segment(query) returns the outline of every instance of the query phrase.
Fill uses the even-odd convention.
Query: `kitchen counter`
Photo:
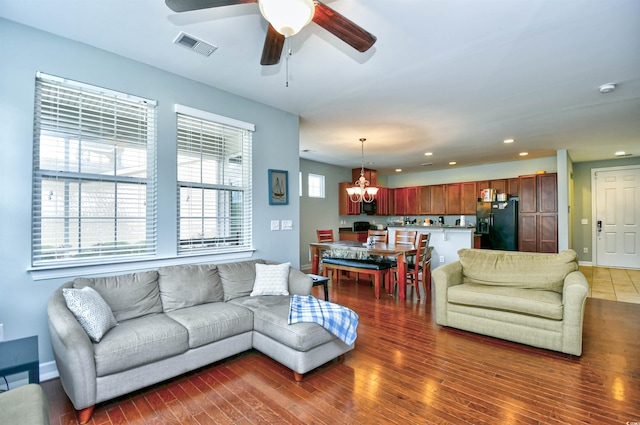
[[[430,226],[414,225],[389,225],[389,241],[395,240],[395,230],[415,230],[419,233],[431,233],[429,245],[433,247],[432,256],[432,270],[443,264],[453,262],[458,260],[458,250],[464,248],[474,248],[474,240],[475,226],[442,226],[434,225]]]

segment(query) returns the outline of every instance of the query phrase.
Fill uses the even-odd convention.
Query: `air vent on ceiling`
[[[176,38],[175,37],[174,43],[180,45],[196,52],[207,57],[211,55],[218,47],[205,42],[183,32],[180,32]]]

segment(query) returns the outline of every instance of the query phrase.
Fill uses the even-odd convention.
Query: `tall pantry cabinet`
[[[519,176],[519,251],[554,253],[558,253],[557,177],[556,173]]]

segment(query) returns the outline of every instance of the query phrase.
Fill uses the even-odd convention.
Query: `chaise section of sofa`
[[[91,417],[95,404],[117,397],[254,348],[292,369],[296,380],[301,380],[303,374],[351,350],[354,346],[345,344],[319,325],[312,323],[287,324],[289,295],[256,295],[254,286],[271,275],[264,275],[256,280],[256,267],[270,266],[279,267],[280,274],[284,273],[284,293],[306,295],[311,293],[312,281],[305,274],[288,266],[261,260],[250,260],[237,263],[171,266],[152,271],[94,278],[78,278],[61,286],[51,296],[48,305],[48,317],[53,351],[63,387],[79,414],[80,423],[86,423]],[[66,302],[64,290],[88,288],[94,289],[111,310],[117,324],[109,329],[97,340],[92,340]]]
[[[577,254],[572,249],[556,254],[549,254],[488,250],[464,249],[458,252],[460,260],[435,269],[433,273],[435,288],[436,320],[438,324],[538,347],[574,355],[582,355],[582,333],[584,308],[589,289],[587,280],[578,269]]]

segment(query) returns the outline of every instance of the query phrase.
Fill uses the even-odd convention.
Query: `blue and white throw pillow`
[[[288,279],[290,266],[289,262],[275,265],[270,265],[255,263],[256,273],[253,290],[249,296],[270,295],[289,295],[288,288]]]
[[[93,342],[99,342],[106,333],[117,324],[116,320],[111,309],[97,291],[90,287],[85,287],[80,289],[64,288],[63,293],[67,306],[73,314]]]

